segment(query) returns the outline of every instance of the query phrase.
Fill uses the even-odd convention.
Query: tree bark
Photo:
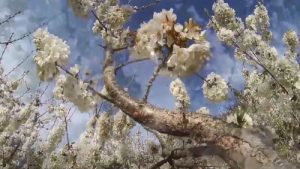
[[[209,150],[224,159],[232,168],[255,169],[296,169],[297,167],[279,158],[276,152],[271,148],[272,144],[272,139],[262,131],[253,129],[242,129],[227,123],[211,116],[198,113],[185,112],[186,117],[186,121],[182,121],[182,113],[177,111],[172,111],[165,109],[156,107],[148,103],[146,103],[134,99],[118,85],[116,81],[115,70],[113,63],[113,50],[108,43],[105,53],[105,61],[103,70],[104,76],[104,81],[108,94],[113,99],[113,104],[119,108],[137,122],[153,130],[163,133],[175,136],[190,137],[201,143],[205,142],[211,145]]]

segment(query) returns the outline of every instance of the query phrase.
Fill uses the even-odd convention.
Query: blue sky
[[[97,45],[102,41],[93,34],[91,30],[93,23],[93,19],[85,20],[75,17],[67,4],[67,0],[0,0],[0,20],[6,16],[20,10],[24,13],[17,17],[11,22],[0,27],[0,41],[7,40],[13,31],[16,37],[33,30],[45,22],[50,32],[66,40],[71,47],[71,58],[70,63],[81,63],[83,67],[92,69],[94,73],[101,73],[101,62],[103,58],[102,51]],[[158,12],[162,9],[174,8],[178,21],[182,23],[190,17],[195,18],[197,22],[205,26],[209,20],[204,11],[204,7],[211,12],[213,0],[163,0],[160,4],[140,12],[132,18],[129,25],[131,29],[137,28],[142,21],[146,21],[150,19],[154,11]],[[268,8],[271,20],[271,26],[273,33],[273,43],[279,50],[283,54],[285,49],[281,40],[283,33],[289,29],[299,30],[300,26],[299,18],[300,4],[300,0],[264,0],[265,4]],[[243,84],[241,77],[241,64],[233,60],[233,55],[232,50],[220,43],[212,30],[207,30],[207,37],[211,44],[213,53],[212,58],[200,73],[203,77],[212,71],[220,74],[236,88],[241,89]],[[136,78],[129,91],[137,97],[143,96],[144,86],[151,74],[155,64],[148,62],[143,62],[126,67],[123,72],[119,74],[120,81],[124,86],[131,80],[131,76],[136,74]],[[191,97],[192,103],[191,109],[195,110],[202,106],[208,106],[213,114],[219,114],[225,111],[228,106],[232,101],[220,104],[216,104],[210,103],[203,98],[201,87],[203,82],[198,77],[193,76],[188,78],[183,79],[187,87]],[[169,92],[169,83],[171,79],[166,77],[159,77],[156,82],[150,95],[150,101],[154,104],[163,107],[170,108],[174,108],[174,101]],[[19,62],[22,58],[31,53],[34,48],[30,37],[16,43],[8,48],[4,61],[5,63],[4,68],[8,70]],[[243,19],[252,12],[257,1],[253,0],[226,0],[236,11],[237,15]],[[23,69],[28,69],[32,72],[27,79],[30,85],[36,85],[37,81],[36,78],[34,65],[31,57],[16,73],[20,73]],[[74,130],[82,130],[89,115],[75,114],[72,124]],[[143,0],[132,0],[132,4],[139,6],[151,1]],[[126,53],[120,56],[119,60],[125,61],[128,57]]]

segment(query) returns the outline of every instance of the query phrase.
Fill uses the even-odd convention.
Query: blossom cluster
[[[235,57],[240,60],[253,66],[248,70],[244,69],[245,88],[239,96],[239,105],[229,112],[234,112],[229,119],[235,123],[234,119],[241,119],[241,114],[248,114],[253,120],[253,125],[260,125],[269,126],[275,130],[279,137],[276,143],[276,149],[284,154],[289,153],[290,157],[295,157],[294,151],[285,151],[299,142],[299,137],[285,124],[289,124],[295,128],[299,128],[297,120],[300,116],[296,113],[300,107],[300,102],[298,98],[300,83],[300,68],[296,59],[299,42],[296,31],[290,30],[283,35],[283,40],[288,49],[284,56],[280,56],[276,49],[270,44],[272,35],[269,30],[270,24],[267,8],[261,3],[256,6],[253,14],[247,17],[244,24],[241,19],[236,17],[233,10],[222,0],[218,0],[215,4],[213,9],[214,13],[210,25],[215,29],[218,36],[221,41],[235,48]],[[241,26],[233,26],[238,20]],[[224,31],[228,29],[235,33],[233,37],[230,31]],[[223,19],[227,19],[226,23]]]
[[[173,46],[173,52],[168,61],[167,62],[168,70],[169,70],[174,74],[178,76],[187,76],[192,74],[198,71],[207,60],[207,58],[209,54],[209,45],[208,43],[204,43],[202,44],[193,44],[187,48],[180,47],[176,45]]]
[[[219,75],[212,72],[207,77],[202,87],[203,89],[203,93],[205,97],[206,98],[210,101],[215,102],[220,102],[225,100],[226,98],[227,100],[229,90],[228,86],[225,80]]]
[[[78,107],[78,109],[82,112],[87,112],[91,110],[91,109],[95,107],[96,103],[100,101],[100,98],[96,96],[88,90],[89,83],[86,83],[76,78],[79,72],[79,67],[75,65],[75,66],[70,68],[70,73],[72,73],[72,75],[62,75],[64,74],[59,75],[56,79],[56,85],[54,89],[54,95],[57,99],[61,99],[63,100],[65,99],[71,102]]]
[[[251,117],[247,114],[239,113],[241,114],[233,113],[231,114],[229,114],[226,118],[226,122],[229,123],[233,123],[241,127],[245,127],[244,128],[251,126],[250,127],[253,125],[253,121]]]
[[[190,75],[198,71],[205,62],[209,59],[210,53],[210,45],[206,40],[204,31],[201,31],[200,25],[198,25],[191,19],[187,22],[186,22],[184,26],[176,22],[177,16],[173,13],[173,9],[168,10],[163,10],[158,13],[155,12],[152,19],[145,23],[141,24],[135,36],[134,45],[131,50],[131,55],[137,58],[151,58],[155,60],[159,60],[166,56],[162,55],[165,48],[169,53],[167,64],[167,72],[174,75],[179,76],[185,76]],[[189,40],[194,42],[192,45],[188,46]]]
[[[268,42],[271,40],[272,35],[270,31],[269,32],[270,24],[267,8],[261,3],[259,3],[256,7],[253,14],[248,16],[245,21],[246,25],[249,29],[254,31],[258,33],[262,36],[262,39]]]
[[[201,107],[195,112],[208,115],[210,114],[210,110],[206,107]]]
[[[133,127],[135,125],[132,119],[123,112],[119,110],[114,117],[114,124],[113,129],[114,137],[119,139],[124,138],[128,135],[130,131]]]
[[[35,43],[36,47],[36,54],[34,58],[34,60],[37,66],[37,70],[39,78],[43,81],[52,80],[58,73],[59,75],[59,70],[56,65],[62,66],[66,65],[68,61],[68,58],[70,53],[70,49],[66,42],[56,36],[53,35],[49,33],[47,29],[43,28],[39,28],[34,34],[33,42]]]
[[[299,87],[296,86],[299,84],[299,73],[300,67],[296,60],[297,45],[298,41],[297,35],[294,31],[290,31],[285,34],[283,40],[288,48],[285,56],[280,57],[276,49],[269,44],[271,37],[271,33],[268,33],[269,25],[266,8],[261,4],[255,8],[256,23],[260,20],[265,20],[258,25],[257,29],[253,29],[255,24],[250,25],[252,19],[246,18],[246,23],[247,29],[240,31],[240,37],[235,39],[236,43],[236,55],[244,61],[252,65],[263,67],[263,72],[259,69],[253,72],[245,71],[244,75],[246,83],[240,106],[235,109],[237,114],[246,113],[254,119],[255,125],[261,125],[271,126],[280,136],[276,144],[276,149],[282,153],[290,153],[290,157],[295,156],[294,151],[284,151],[284,150],[300,141],[299,138],[291,133],[294,133],[285,124],[293,124],[293,126],[297,128],[297,123],[294,119],[299,117],[295,112],[299,107],[299,100],[295,99],[299,92]],[[265,30],[261,27],[265,27]]]
[[[291,30],[289,31],[288,31],[284,34],[283,39],[283,40],[285,44],[288,48],[288,56],[293,57],[297,57],[297,50],[299,46],[299,38],[296,32]]]
[[[113,123],[113,118],[110,113],[105,112],[101,114],[101,115],[98,119],[96,124],[95,137],[96,138],[94,138],[96,142],[104,142],[108,140],[111,136],[111,134]]]
[[[0,143],[1,147],[0,150],[2,153],[0,160],[1,168],[21,168],[28,165],[23,162],[29,160],[32,155],[33,145],[37,144],[38,142],[39,131],[45,123],[41,121],[38,117],[39,113],[38,108],[39,108],[38,99],[35,98],[24,103],[20,96],[16,95],[16,91],[19,85],[23,85],[22,79],[14,81],[15,80],[10,80],[2,74],[0,74],[0,139]]]
[[[78,16],[82,17],[83,18],[87,18],[89,14],[89,12],[95,4],[97,2],[94,0],[68,0],[68,3],[70,7],[71,7],[74,12],[75,15]]]
[[[144,161],[140,161],[139,155],[143,155],[143,157],[150,156],[145,151],[139,152],[142,147],[138,147],[140,143],[129,133],[134,126],[131,119],[121,111],[119,111],[113,116],[112,113],[104,112],[98,115],[93,116],[89,122],[85,131],[81,135],[79,140],[71,144],[69,148],[66,146],[58,151],[51,154],[50,158],[44,161],[44,166],[52,168],[65,168],[69,167],[84,168],[103,168],[116,167],[125,168],[123,167],[137,168],[141,164],[145,165]]]
[[[127,46],[128,46],[128,38],[130,34],[130,33],[129,29],[123,29],[124,24],[128,21],[130,17],[135,11],[135,10],[132,6],[126,5],[120,5],[119,6],[118,1],[112,0],[106,0],[102,2],[97,4],[94,8],[96,16],[97,17],[93,27],[93,32],[99,35],[104,39],[111,44],[114,49],[123,48]]]
[[[66,124],[61,120],[60,120],[56,127],[51,130],[48,136],[46,141],[39,145],[39,147],[40,151],[46,154],[46,156],[50,154],[57,148],[57,143],[58,145],[61,141],[65,133],[65,126]]]
[[[241,19],[236,17],[235,10],[229,7],[229,5],[222,0],[218,0],[217,3],[214,3],[212,8],[214,12],[214,15],[213,15],[209,24],[210,26],[219,31],[216,31],[219,40],[229,45],[232,45],[235,37],[238,34],[239,30],[243,29],[244,27],[243,23],[242,23]]]
[[[176,79],[170,83],[170,91],[175,98],[176,100],[176,107],[180,109],[185,108],[185,109],[189,109],[190,103],[190,98],[183,82],[178,78]]]

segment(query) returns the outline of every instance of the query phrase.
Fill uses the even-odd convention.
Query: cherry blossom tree
[[[69,4],[76,16],[84,18],[95,17],[93,32],[103,40],[104,59],[102,67],[103,86],[91,81],[92,74],[82,69],[80,64],[71,65],[68,63],[71,51],[69,45],[62,39],[52,34],[43,26],[34,31],[33,39],[36,49],[34,56],[38,76],[43,84],[55,84],[51,96],[46,99],[42,99],[47,89],[31,91],[27,90],[23,95],[17,92],[18,86],[25,85],[23,78],[12,80],[8,77],[10,71],[0,70],[0,141],[1,145],[0,166],[5,169],[16,168],[38,168],[61,169],[65,168],[82,169],[86,168],[103,169],[128,168],[132,169],[145,168],[157,169],[162,168],[201,168],[288,169],[299,168],[300,158],[300,99],[300,68],[297,62],[299,39],[295,30],[287,30],[282,39],[287,48],[284,57],[280,55],[275,47],[271,45],[272,35],[267,8],[260,1],[256,6],[253,13],[245,18],[239,18],[231,7],[223,0],[217,0],[212,7],[213,14],[208,13],[210,20],[206,27],[201,27],[192,17],[184,23],[179,23],[173,9],[165,9],[154,13],[152,19],[145,21],[136,31],[125,26],[132,16],[149,6],[156,5],[159,1],[139,7],[121,3],[116,0],[69,0]],[[238,90],[233,87],[219,74],[212,72],[204,78],[198,73],[212,56],[211,51],[212,44],[206,39],[206,29],[211,29],[216,33],[218,40],[234,50],[234,56],[237,61],[244,63],[243,74],[245,85],[244,90]],[[152,61],[156,66],[147,84],[142,98],[136,98],[118,83],[116,73],[128,65],[147,60]],[[196,75],[204,82],[202,88],[204,97],[211,102],[218,103],[226,101],[232,93],[236,99],[236,104],[220,117],[212,116],[208,107],[201,107],[195,112],[190,112],[191,99],[181,78]],[[164,76],[172,79],[169,92],[174,96],[176,109],[170,110],[153,105],[148,98],[157,76]],[[90,112],[92,116],[80,138],[74,142],[70,142],[68,125],[73,113]],[[117,64],[114,59],[122,52],[128,52],[131,58],[127,63]],[[9,40],[0,43],[4,46],[0,62],[8,45],[29,35],[29,33],[20,38],[11,36]],[[134,130],[138,125],[153,136],[145,137]],[[0,22],[0,26],[19,14],[17,13]],[[101,107],[105,104],[111,108],[105,110]],[[24,95],[30,96],[28,100],[24,99]],[[48,133],[46,137],[43,133]]]

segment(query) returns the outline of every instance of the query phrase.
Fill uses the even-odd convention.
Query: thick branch
[[[204,151],[206,151],[207,147],[205,146],[199,146],[201,147],[196,147],[185,149],[182,148],[173,150],[169,156],[168,156],[164,159],[158,162],[151,167],[151,169],[157,169],[166,163],[173,163],[173,160],[176,160],[181,158],[190,157],[198,157],[202,155],[204,155]]]
[[[186,112],[187,125],[184,128],[182,124],[182,113],[175,111],[171,111],[138,101],[129,96],[125,91],[120,88],[116,81],[115,73],[115,69],[113,66],[113,51],[108,43],[106,51],[104,69],[104,81],[108,94],[112,99],[114,104],[133,119],[143,125],[158,132],[165,133],[170,135],[191,137],[200,142],[214,142],[216,148],[213,152],[220,156],[231,166],[234,168],[254,169],[252,168],[260,169],[264,168],[268,169],[291,168],[297,168],[285,162],[281,164],[275,162],[279,159],[274,150],[266,148],[271,146],[272,142],[268,143],[267,139],[273,139],[263,133],[262,133],[257,130],[247,129],[239,129],[225,122],[208,115]]]
[[[224,133],[228,128],[228,124],[220,120],[214,118],[208,115],[204,115],[197,113],[187,113],[188,124],[185,129],[181,126],[182,120],[182,114],[179,112],[172,111],[160,108],[158,108],[140,101],[135,100],[129,96],[126,92],[121,89],[120,88],[116,81],[115,72],[113,65],[112,54],[112,49],[107,48],[106,52],[106,56],[104,68],[104,82],[109,95],[114,100],[114,104],[118,107],[125,112],[135,120],[145,126],[163,133],[171,134],[177,136],[192,136],[195,130],[199,131],[199,135],[208,140],[214,140],[218,136]]]

